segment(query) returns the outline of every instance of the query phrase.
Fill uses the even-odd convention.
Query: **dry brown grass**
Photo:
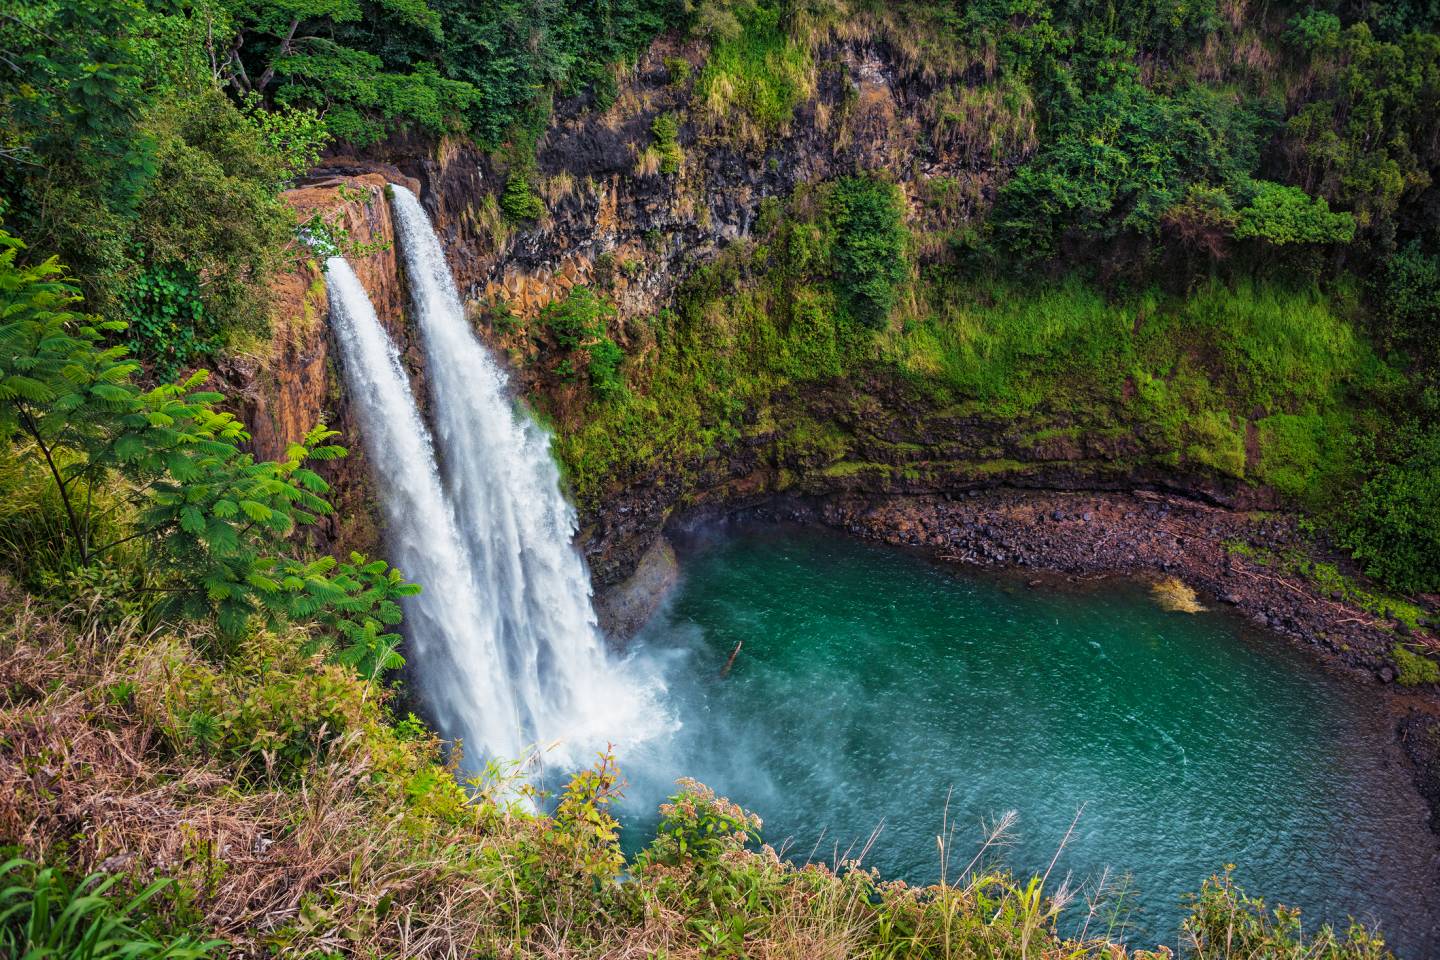
[[[462,957],[485,935],[499,888],[472,864],[498,841],[478,820],[446,825],[432,818],[422,824],[394,791],[375,789],[376,761],[360,729],[326,741],[297,786],[265,778],[243,783],[230,763],[177,749],[176,718],[165,715],[175,681],[207,676],[186,639],[138,632],[132,622],[108,628],[77,610],[80,627],[41,610],[7,585],[1,598],[9,627],[0,645],[0,837],[39,861],[62,862],[82,875],[98,869],[130,873],[142,881],[160,874],[175,876],[190,893],[202,924],[233,943],[240,954],[260,955],[267,944],[283,953],[368,948],[396,956]],[[525,829],[519,820],[505,829]]]

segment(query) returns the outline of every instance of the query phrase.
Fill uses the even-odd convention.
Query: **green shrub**
[[[1198,895],[1192,897],[1191,914],[1183,923],[1184,938],[1196,958],[1282,958],[1323,957],[1329,960],[1393,960],[1380,936],[1353,920],[1342,934],[1325,924],[1307,937],[1302,930],[1300,909],[1269,905],[1263,900],[1249,896],[1235,884],[1228,869],[1225,874],[1207,879]]]
[[[588,348],[590,358],[587,371],[590,384],[595,393],[603,399],[609,400],[621,396],[625,390],[625,382],[619,370],[625,356],[619,346],[610,337],[602,337]]]
[[[1342,520],[1342,541],[1369,575],[1403,592],[1426,592],[1440,590],[1440,428],[1411,425],[1396,431],[1385,454],[1377,452],[1373,441],[1363,442],[1361,456],[1369,474],[1357,495],[1346,505]]]
[[[1275,245],[1347,243],[1354,237],[1356,224],[1353,216],[1346,212],[1333,213],[1324,199],[1312,197],[1295,187],[1263,181],[1256,183],[1254,196],[1248,205],[1238,211],[1238,220],[1234,233],[1237,239],[1259,239]]]
[[[669,83],[674,86],[682,86],[688,82],[692,74],[692,67],[689,61],[680,57],[666,57],[664,61]]]
[[[539,221],[545,214],[546,209],[542,200],[534,193],[529,172],[521,170],[513,170],[507,179],[500,201],[501,208],[510,220],[518,223]]]
[[[899,288],[908,275],[906,252],[908,233],[904,224],[902,200],[897,186],[867,177],[845,177],[837,181],[830,196],[829,214],[835,238],[832,254],[835,262],[837,293],[854,318],[868,328],[884,327],[897,300]]]
[[[651,125],[651,132],[655,139],[655,148],[659,155],[659,169],[661,173],[669,175],[679,173],[684,159],[683,151],[678,141],[679,129],[679,119],[672,113],[662,113],[654,118]]]
[[[1419,242],[1415,240],[1386,260],[1376,279],[1376,293],[1379,304],[1380,331],[1390,347],[1406,350],[1409,361],[1422,368],[1432,377],[1440,372],[1440,257],[1427,255]]]
[[[540,324],[551,332],[559,346],[565,350],[574,350],[584,346],[587,342],[603,336],[607,320],[614,314],[614,308],[607,302],[598,297],[591,288],[582,285],[572,288],[563,299],[549,304],[540,311],[539,318]]]
[[[1405,686],[1440,683],[1440,663],[1423,654],[1414,652],[1402,644],[1396,643],[1392,648],[1392,653],[1397,669],[1397,681]]]
[[[759,817],[745,810],[697,781],[687,778],[679,781],[680,790],[661,806],[661,818],[654,841],[640,856],[637,862],[641,868],[651,865],[675,866],[684,863],[702,871],[716,868],[726,854],[744,850],[749,843],[759,841],[762,823]]]
[[[135,355],[153,362],[157,377],[169,381],[194,364],[213,355],[221,343],[204,306],[197,277],[180,263],[150,268],[139,275],[132,284],[124,302],[128,321],[127,339]]]

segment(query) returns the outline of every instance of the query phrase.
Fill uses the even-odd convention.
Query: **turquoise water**
[[[694,776],[764,817],[764,839],[794,859],[831,861],[858,848],[879,828],[865,861],[887,876],[928,883],[940,875],[936,835],[954,832],[952,872],[971,860],[984,822],[1017,811],[1016,838],[1002,858],[1016,873],[1044,872],[1078,812],[1080,818],[1055,870],[1093,888],[1104,875],[1132,877],[1120,906],[1132,944],[1176,943],[1183,895],[1230,862],[1247,890],[1303,908],[1307,927],[1323,919],[1343,923],[1348,913],[1381,924],[1404,958],[1437,954],[1437,841],[1425,826],[1425,811],[1394,751],[1390,722],[1368,705],[1359,687],[1333,679],[1275,639],[1252,636],[1227,615],[1166,613],[1140,585],[1112,581],[1080,590],[968,575],[911,554],[807,530],[769,528],[713,538],[685,560],[683,581],[670,605],[639,637],[636,657],[652,659],[664,673],[681,727],[669,741],[645,754],[620,758],[630,780],[626,833],[632,842],[653,832],[655,806],[678,775]],[[732,648],[744,642],[729,676],[719,676]]]

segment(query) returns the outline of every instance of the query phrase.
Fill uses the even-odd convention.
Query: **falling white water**
[[[334,257],[326,261],[327,289],[334,334],[342,352],[344,373],[367,452],[380,488],[391,561],[407,578],[422,585],[422,593],[405,600],[405,627],[411,660],[425,666],[426,688],[435,707],[437,721],[443,728],[480,727],[486,731],[485,747],[501,756],[518,758],[524,743],[513,696],[507,684],[494,684],[484,697],[455,698],[443,683],[431,686],[430,679],[454,676],[453,668],[447,666],[456,637],[467,637],[469,645],[494,644],[494,637],[477,628],[488,619],[479,610],[474,565],[438,476],[430,433],[421,419],[396,347],[379,322],[367,293],[344,258]]]
[[[510,399],[506,374],[470,329],[441,246],[419,201],[405,188],[394,185],[392,207],[424,349],[445,490],[476,571],[478,617],[472,629],[452,634],[444,663],[417,665],[430,697],[443,699],[453,726],[442,730],[495,756],[512,757],[513,731],[493,729],[494,699],[513,699],[521,742],[546,746],[553,764],[589,763],[598,748],[633,745],[665,725],[646,686],[608,655],[595,621],[588,573],[572,542],[577,517],[562,493],[546,432]],[[437,665],[445,675],[430,675]]]

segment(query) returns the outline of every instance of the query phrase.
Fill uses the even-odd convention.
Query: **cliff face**
[[[531,169],[461,141],[394,140],[361,156],[332,156],[291,199],[298,209],[336,219],[363,255],[350,258],[402,349],[411,342],[383,183],[402,179],[418,193],[442,238],[461,291],[475,309],[504,302],[523,322],[577,285],[603,281],[619,312],[613,335],[626,348],[630,322],[668,307],[682,279],[731,243],[751,235],[766,198],[787,198],[798,185],[862,170],[884,169],[906,193],[909,225],[917,236],[963,224],[988,203],[1005,173],[1034,147],[1022,112],[999,138],[973,106],[959,107],[950,92],[960,78],[935,77],[882,42],[864,36],[816,48],[813,90],[786,124],[759,135],[702,102],[695,87],[705,50],[662,37],[621,84],[615,104],[601,111],[583,99],[560,102]],[[1117,489],[1139,484],[1195,491],[1211,501],[1247,506],[1265,503],[1263,491],[1177,472],[1150,438],[1106,427],[1108,418],[1033,422],[942,410],[885,370],[861,382],[821,382],[781,391],[765,410],[751,410],[745,435],[677,468],[670,462],[645,475],[617,477],[602,504],[582,505],[582,544],[600,588],[629,577],[676,509],[756,502],[776,493],[946,493],[1005,484],[1066,489]],[[301,264],[279,287],[275,353],[248,391],[258,451],[276,453],[322,415],[343,431],[350,425],[325,338],[324,293],[314,264]],[[563,424],[574,388],[545,379],[526,359],[535,346],[527,337],[498,338],[479,327],[513,361],[518,390],[545,397],[547,410]],[[331,470],[341,513],[366,518],[368,472],[356,437],[346,433],[353,459]],[[502,214],[498,200],[509,176],[528,176],[547,211],[537,223],[517,226]],[[652,159],[656,118],[678,118],[679,169],[665,174]],[[353,520],[327,532],[336,547],[374,546],[370,521]],[[947,256],[944,243],[919,244],[921,262]],[[419,360],[412,350],[406,360],[418,378]]]
[[[477,303],[503,299],[524,318],[579,284],[593,281],[601,255],[641,264],[637,274],[614,276],[613,294],[621,318],[650,314],[666,305],[691,264],[706,261],[727,244],[750,234],[763,199],[788,196],[797,185],[870,168],[888,170],[911,196],[912,215],[920,222],[931,216],[922,183],[932,179],[954,180],[954,198],[946,218],[962,220],[989,197],[998,173],[1023,157],[1024,145],[1008,156],[933,124],[935,82],[899,62],[887,47],[864,41],[830,43],[816,50],[815,90],[787,123],[761,137],[734,128],[744,121],[709,118],[694,89],[704,55],[703,47],[661,37],[622,82],[615,104],[600,112],[584,97],[557,103],[552,124],[539,143],[536,168],[530,176],[548,211],[536,225],[517,227],[505,221],[496,199],[515,166],[466,142],[397,139],[360,157],[333,157],[317,173],[354,174],[383,167],[400,170],[420,183],[420,196],[443,239],[461,292]],[[666,114],[678,119],[678,144],[684,156],[678,172],[666,174],[645,156],[655,140],[653,122]],[[677,62],[690,64],[684,80],[675,80]]]
[[[325,546],[338,552],[374,550],[380,541],[374,514],[373,474],[344,395],[329,327],[329,311],[321,257],[316,255],[292,263],[272,282],[272,337],[265,355],[232,355],[222,372],[234,395],[240,399],[257,459],[276,459],[320,421],[342,432],[340,441],[351,451],[348,459],[318,464],[318,471],[331,485],[330,499],[337,510],[311,532]],[[313,223],[343,250],[374,303],[378,317],[397,341],[413,369],[418,369],[406,322],[406,290],[397,255],[384,175],[373,173],[358,176],[326,178],[287,193],[285,199],[294,207],[302,224]]]
[[[750,233],[766,197],[788,197],[797,185],[870,168],[891,171],[909,196],[913,226],[921,230],[935,213],[923,194],[925,182],[938,177],[957,185],[946,215],[952,224],[986,202],[1004,168],[1022,159],[1023,147],[1008,156],[932,123],[938,80],[906,65],[885,45],[863,40],[830,43],[814,51],[816,85],[788,123],[759,137],[737,132],[731,118],[710,116],[697,98],[696,81],[705,53],[703,47],[662,37],[623,80],[615,104],[602,111],[582,97],[558,103],[529,176],[547,211],[537,224],[515,225],[502,214],[498,201],[507,179],[520,168],[467,142],[398,138],[361,156],[332,156],[315,171],[318,189],[331,178],[373,183],[379,176],[412,178],[447,250],[457,283],[473,308],[504,302],[523,322],[579,284],[596,283],[600,270],[617,309],[616,339],[627,348],[627,321],[652,315],[670,304],[677,286],[693,268]],[[770,442],[758,442],[694,466],[683,480],[661,475],[618,481],[613,507],[582,510],[582,539],[600,586],[627,576],[682,498],[721,498],[773,488],[782,473],[787,479],[804,472],[806,463],[778,463]],[[684,158],[677,173],[664,174],[647,158],[657,117],[679,118],[678,143]],[[368,262],[382,318],[397,316],[403,305],[386,302],[393,285],[378,276],[393,266],[393,250]],[[564,415],[566,387],[540,382],[523,361],[513,370],[520,392],[550,391],[548,406]],[[820,387],[804,402],[830,408],[850,401]],[[297,359],[305,369],[317,369],[322,349],[313,343]],[[529,343],[493,343],[497,350],[522,361]],[[311,388],[305,412],[326,408]],[[813,483],[830,488],[842,478],[815,475]],[[868,479],[851,474],[840,485],[851,487]],[[686,62],[685,79],[676,80],[678,62]],[[302,393],[314,378],[298,377]]]

